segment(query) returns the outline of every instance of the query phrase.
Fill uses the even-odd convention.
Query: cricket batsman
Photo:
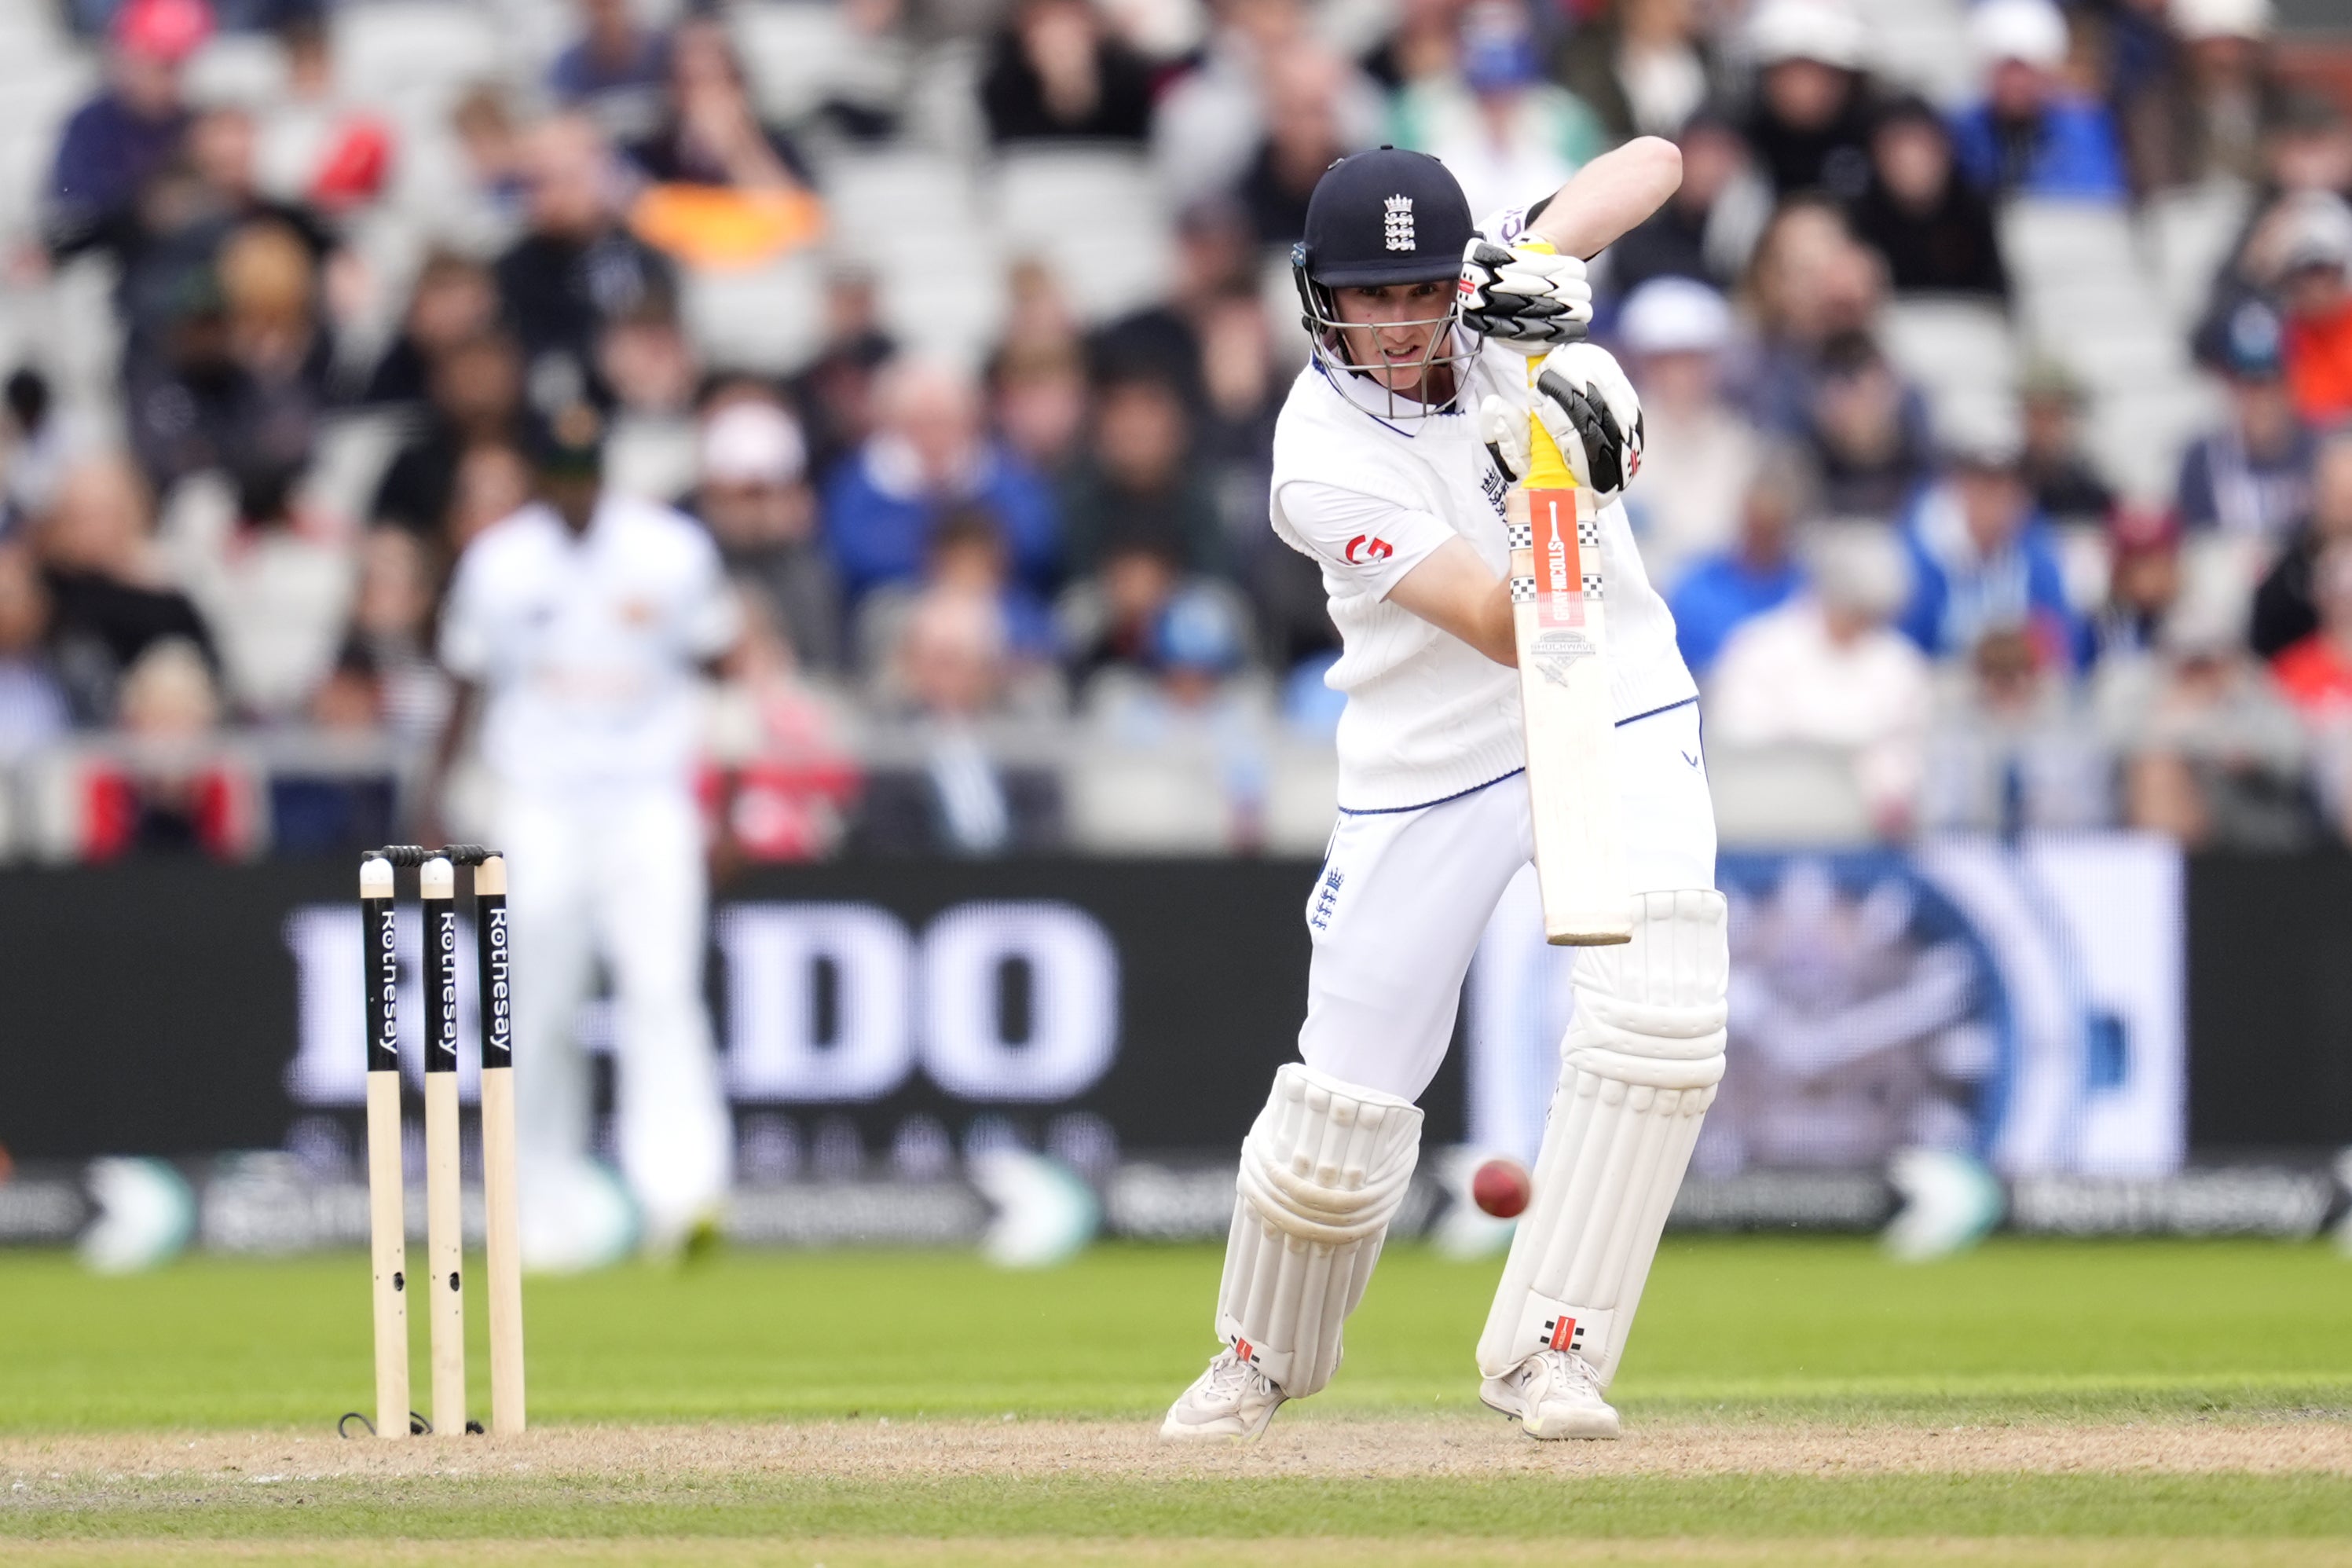
[[[1616,1438],[1621,1427],[1606,1397],[1662,1228],[1723,1065],[1728,952],[1694,683],[1677,651],[1670,612],[1643,573],[1618,495],[1639,466],[1643,421],[1633,390],[1608,353],[1582,341],[1591,307],[1583,261],[1657,208],[1680,181],[1673,146],[1643,138],[1592,163],[1550,197],[1475,226],[1460,186],[1436,159],[1387,147],[1342,159],[1321,176],[1292,264],[1314,354],[1289,393],[1275,437],[1270,521],[1280,539],[1318,563],[1344,651],[1327,679],[1348,699],[1338,732],[1339,818],[1305,914],[1313,952],[1299,1061],[1283,1066],[1244,1144],[1214,1327],[1224,1346],[1171,1407],[1161,1428],[1168,1438],[1255,1437],[1283,1403],[1325,1387],[1417,1159],[1423,1093],[1446,1050],[1468,962],[1506,886],[1534,853],[1503,502],[1529,464],[1531,413],[1596,501],[1609,597],[1609,689],[1633,931],[1630,943],[1582,949],[1573,973],[1576,1004],[1535,1178],[1477,1352],[1484,1401],[1539,1438]]]
[[[425,795],[424,815],[436,816],[442,781],[464,735],[479,714],[482,756],[499,785],[497,841],[508,858],[514,948],[520,1244],[526,1267],[567,1272],[613,1262],[635,1242],[654,1257],[675,1255],[716,1226],[731,1164],[732,1139],[702,986],[708,889],[701,818],[691,788],[701,721],[700,677],[740,640],[740,611],[708,533],[673,510],[611,493],[602,485],[600,415],[583,403],[527,423],[539,498],[478,534],[459,560],[444,614],[439,651],[459,689]],[[590,1157],[591,1077],[575,1031],[599,959],[612,977],[617,1025],[616,1139],[626,1198]]]

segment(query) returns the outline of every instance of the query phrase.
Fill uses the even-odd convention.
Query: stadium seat
[[[860,69],[873,46],[856,36],[844,19],[839,6],[799,0],[738,5],[728,14],[730,33],[762,113],[777,121],[789,124],[803,121],[818,108],[829,87],[845,72]]]
[[[1718,838],[1727,847],[1857,846],[1874,838],[1868,809],[1856,781],[1851,758],[1840,750],[1805,746],[1733,747],[1716,742],[1707,751],[1708,783],[1717,808]]]
[[[1163,294],[1170,273],[1171,240],[1167,214],[1147,162],[1139,153],[1110,148],[1023,148],[1002,156],[991,183],[989,206],[1004,255],[1036,255],[1053,267],[1075,311],[1086,321],[1102,321],[1139,307]]]
[[[1328,742],[1293,742],[1283,743],[1273,750],[1264,826],[1265,851],[1269,854],[1319,858],[1328,845],[1336,820],[1337,754]]]
[[[1066,772],[1068,829],[1072,847],[1081,852],[1155,855],[1221,854],[1229,847],[1231,825],[1215,755],[1204,747],[1137,749],[1093,744],[1079,751]]]
[[[2193,187],[2154,194],[2144,205],[2139,220],[2160,300],[2175,328],[2185,331],[2193,325],[2204,310],[2212,284],[2253,207],[2254,193],[2239,181],[2217,179]]]
[[[979,219],[971,180],[959,163],[936,153],[897,150],[848,155],[834,162],[826,182],[829,248],[835,258],[852,266],[887,270],[887,286],[879,292],[885,328],[901,342],[920,344],[928,353],[976,364],[999,330],[1005,306],[1001,261],[989,229]]]
[[[341,5],[332,12],[334,50],[354,94],[371,102],[391,102],[417,92],[447,99],[470,82],[504,78],[508,62],[491,7],[437,0],[381,0],[377,3]]]
[[[689,269],[681,274],[681,315],[688,336],[709,366],[773,374],[794,370],[816,353],[823,330],[822,271],[813,253],[800,250],[757,269]]]
[[[1976,298],[1908,295],[1892,301],[1881,315],[1881,342],[1891,362],[1927,396],[1935,429],[1940,434],[1980,428],[1986,417],[2005,415],[2018,376],[2016,346],[2007,317],[1999,306]]]

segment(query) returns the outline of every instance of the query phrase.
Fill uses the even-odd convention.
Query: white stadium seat
[[[1085,321],[1097,321],[1134,310],[1161,296],[1169,281],[1171,239],[1165,204],[1141,153],[1112,148],[1023,149],[1007,153],[999,160],[990,189],[990,208],[1005,256],[1035,255],[1054,268],[1075,311]]]

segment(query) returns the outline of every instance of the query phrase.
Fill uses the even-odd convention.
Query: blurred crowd
[[[720,545],[753,630],[711,700],[713,831],[752,858],[1078,848],[1315,849],[1328,824],[1335,643],[1316,571],[1265,526],[1271,425],[1304,354],[1286,267],[1316,177],[1338,155],[1388,142],[1442,156],[1482,212],[1543,195],[1598,152],[1640,133],[1681,144],[1681,193],[1596,263],[1600,331],[1645,398],[1648,455],[1627,504],[1701,685],[1726,838],[1848,840],[2132,825],[2197,845],[2290,847],[2352,833],[2352,142],[2341,56],[2284,38],[2260,0],[26,0],[49,54],[5,68],[66,80],[9,252],[0,549],[0,851],[97,858],[145,849],[305,853],[386,839],[449,698],[433,655],[437,600],[467,541],[532,494],[534,412],[586,402],[604,419],[605,482],[676,502]],[[58,349],[78,299],[100,300],[106,353],[78,370]],[[1018,188],[1082,194],[982,253]]]

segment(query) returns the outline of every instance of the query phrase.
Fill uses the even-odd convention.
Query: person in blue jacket
[[[2014,437],[1984,435],[1955,443],[1948,455],[1947,478],[1923,489],[1902,521],[1902,536],[1912,567],[1913,594],[1896,626],[1932,658],[1964,658],[1990,631],[2027,630],[2045,658],[2080,667],[2090,654],[2086,628],[2069,601],[2053,532],[2036,508],[2019,468],[2020,449]]]
[[[1952,126],[1955,158],[1974,184],[1992,195],[2121,202],[2126,195],[2126,173],[2115,128],[2106,107],[2071,89],[2060,73],[2069,50],[2066,23],[2051,0],[1983,0],[1969,16],[1969,32],[1986,68],[1984,97],[1958,114]]]
[[[934,530],[952,509],[965,505],[982,506],[1001,525],[1014,579],[1037,594],[1049,594],[1055,585],[1059,552],[1058,521],[1051,492],[1041,478],[986,432],[979,392],[971,378],[954,366],[905,360],[888,369],[877,392],[878,428],[862,447],[838,462],[824,489],[823,533],[846,593],[853,603],[881,584],[910,581],[920,575]]]

